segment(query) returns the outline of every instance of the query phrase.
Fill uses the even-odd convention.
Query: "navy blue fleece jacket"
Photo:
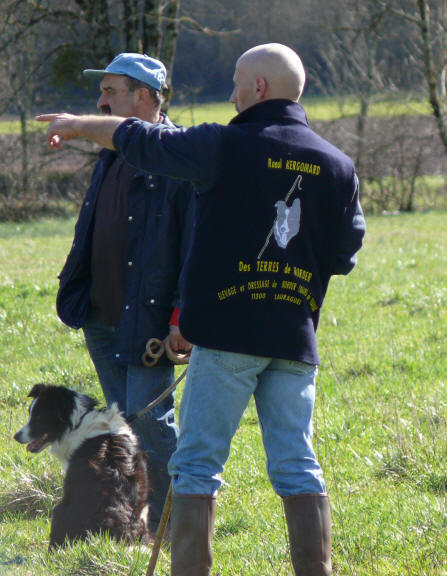
[[[365,231],[365,223],[359,200],[358,182],[352,161],[343,153],[310,129],[303,108],[298,103],[277,99],[256,104],[235,117],[228,126],[206,124],[186,129],[175,129],[128,119],[114,133],[114,145],[129,163],[152,172],[192,181],[197,189],[196,216],[192,243],[182,275],[182,305],[180,325],[183,336],[195,344],[210,348],[269,357],[289,359],[315,364],[319,362],[315,335],[321,309],[331,275],[349,273],[355,264]]]

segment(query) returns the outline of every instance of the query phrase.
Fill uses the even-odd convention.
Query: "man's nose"
[[[106,103],[106,99],[105,99],[103,94],[101,94],[97,101],[97,108],[100,109]]]

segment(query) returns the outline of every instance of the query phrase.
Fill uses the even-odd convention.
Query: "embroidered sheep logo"
[[[282,248],[286,248],[291,239],[298,234],[300,226],[301,206],[299,198],[296,198],[290,207],[287,206],[285,201],[279,201],[274,204],[277,210],[277,216],[273,228],[275,238],[278,245]]]
[[[302,176],[300,173],[293,183],[284,200],[277,201],[274,206],[277,208],[277,216],[263,246],[257,256],[259,261],[268,247],[273,234],[277,243],[281,248],[286,248],[291,239],[298,234],[300,228],[301,210],[301,202],[299,198],[295,199],[290,207],[287,207],[287,202],[294,191],[302,191]]]

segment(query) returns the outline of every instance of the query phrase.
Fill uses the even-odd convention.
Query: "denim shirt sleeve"
[[[217,180],[220,163],[221,145],[220,131],[221,127],[217,124],[204,124],[186,129],[145,122],[135,118],[129,118],[124,121],[114,133],[113,142],[119,154],[128,162],[139,169],[158,174],[193,182],[199,193],[208,190]]]
[[[354,172],[352,184],[352,194],[344,208],[340,229],[339,239],[337,246],[335,257],[335,263],[331,274],[338,275],[346,275],[354,268],[357,262],[356,254],[362,245],[366,227],[364,216],[359,200],[359,182],[356,174]]]

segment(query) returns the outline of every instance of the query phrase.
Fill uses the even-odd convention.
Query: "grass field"
[[[310,121],[332,121],[344,117],[357,115],[361,109],[359,99],[349,96],[343,98],[307,97],[303,96],[302,103]],[[199,105],[201,106],[196,108],[174,107],[169,112],[171,118],[176,122],[185,126],[207,122],[219,122],[225,124],[235,115],[234,105],[228,102]],[[379,97],[372,102],[370,113],[370,117],[417,115],[425,115],[431,113],[428,102],[421,97],[403,97],[388,99]]]
[[[318,334],[322,364],[318,381],[315,420],[315,446],[326,474],[333,515],[334,575],[351,576],[447,576],[447,367],[446,346],[447,322],[447,256],[446,213],[419,214],[369,218],[365,247],[359,255],[359,265],[350,276],[332,279]],[[29,388],[37,382],[66,384],[103,400],[80,333],[68,329],[57,320],[54,306],[58,274],[72,240],[73,220],[48,220],[35,223],[0,225],[0,380],[1,384],[0,453],[0,576],[145,575],[149,557],[147,550],[122,546],[100,537],[49,555],[47,551],[50,508],[59,499],[62,476],[59,464],[49,454],[31,455],[11,437],[26,422]],[[213,576],[285,576],[293,573],[288,561],[285,525],[280,501],[272,492],[265,471],[264,457],[254,406],[250,404],[234,441],[218,502]],[[160,576],[169,575],[169,551],[164,549],[155,572]]]

